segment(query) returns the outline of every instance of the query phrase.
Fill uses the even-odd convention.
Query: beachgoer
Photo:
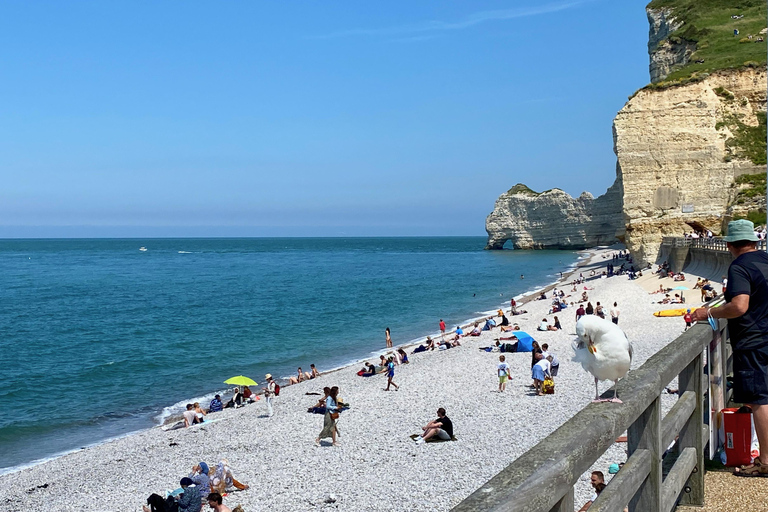
[[[465,335],[463,329],[459,326],[457,326],[455,332],[456,338],[462,337]]]
[[[204,422],[204,418],[207,414],[200,406],[199,402],[195,402],[193,405],[195,412],[195,417],[196,415],[195,422],[198,423],[202,423]]]
[[[546,318],[543,318],[537,329],[539,331],[546,331],[550,330],[549,327],[550,327]]]
[[[683,318],[685,322],[686,326],[685,325],[685,330],[688,330],[692,325],[692,320],[691,309],[687,309],[687,311]]]
[[[591,303],[592,302],[588,302],[586,307],[585,312],[588,315],[593,315],[594,313],[594,309]]]
[[[536,363],[534,365],[532,369],[532,378],[534,382],[534,388],[537,395],[543,395],[542,385],[546,376],[551,376],[550,362],[544,357],[543,353],[540,352],[535,354]]]
[[[197,416],[196,415],[193,404],[186,404],[186,410],[183,414],[184,422],[184,427],[189,427],[195,424]]]
[[[303,371],[301,367],[297,367],[297,376],[295,377],[290,377],[289,382],[290,385],[296,384],[301,382],[305,380],[305,376]]]
[[[310,364],[310,369],[311,369],[310,373],[309,378],[312,379],[316,378],[320,376],[320,373],[316,368],[314,364]]]
[[[370,363],[365,361],[363,369],[361,370],[363,376],[372,376],[376,374],[376,367]]]
[[[388,348],[392,348],[392,343],[389,326],[388,328],[387,326],[385,330],[385,335],[386,347]]]
[[[435,350],[436,346],[435,341],[430,338],[432,337],[428,336],[427,335],[426,342],[426,348],[430,350]]]
[[[267,373],[265,376],[267,383],[266,387],[264,389],[265,401],[267,408],[267,413],[268,417],[272,417],[274,413],[273,410],[273,401],[275,394],[276,384],[271,374]]]
[[[442,318],[439,322],[439,327],[441,334],[442,338],[444,339],[445,332],[446,328],[446,325]]]
[[[387,360],[385,356],[384,355],[380,355],[380,367],[386,368],[387,364]]]
[[[578,322],[580,318],[586,315],[586,312],[583,306],[581,305],[580,304],[578,308],[576,311],[576,322]]]
[[[239,388],[235,387],[234,390],[234,394],[232,398],[225,404],[225,408],[239,407],[242,403],[243,400]]]
[[[557,376],[559,369],[559,361],[557,357],[549,351],[548,344],[544,343],[546,344],[542,344],[542,353],[550,362],[550,373],[552,377]]]
[[[594,471],[591,475],[590,481],[593,488],[596,492],[592,496],[589,501],[588,501],[580,508],[578,512],[586,512],[595,500],[596,500],[599,493],[597,491],[598,487],[602,486],[600,490],[604,489],[605,485],[604,480],[604,474],[600,471]]]
[[[600,302],[597,302],[596,305],[594,313],[598,316],[603,319],[605,319],[605,314],[604,309]]]
[[[614,324],[618,324],[619,320],[620,310],[617,305],[617,302],[614,302],[612,308],[610,308],[609,312],[611,316],[611,319]]]
[[[471,331],[469,335],[472,336],[480,336],[481,334],[481,330],[477,321],[476,323],[475,321],[473,330]]]
[[[444,408],[439,408],[437,411],[438,418],[436,420],[432,421],[422,428],[423,434],[416,438],[416,443],[421,444],[425,443],[427,439],[436,436],[443,440],[451,440],[453,437],[453,426],[451,420],[446,416],[446,412]]]
[[[500,362],[497,367],[497,371],[499,382],[499,392],[504,392],[506,387],[506,383],[509,378],[511,378],[511,372],[509,364],[505,362],[505,357],[506,356],[502,355],[498,357]]]
[[[389,391],[390,385],[394,386],[397,391],[400,388],[393,382],[394,374],[394,370],[395,366],[393,362],[393,358],[389,357],[387,361],[387,386],[385,391]]]
[[[166,499],[155,493],[152,493],[147,499],[147,504],[149,507],[143,504],[142,508],[143,512],[167,512],[168,509],[172,510],[178,507],[174,502],[174,498],[170,497]]]
[[[339,446],[336,440],[337,434],[336,420],[338,417],[338,407],[336,402],[338,394],[338,390],[337,386],[332,388],[323,388],[326,393],[325,401],[326,411],[324,417],[324,422],[322,431],[315,440],[315,445],[320,447],[320,440],[331,437],[333,446]]]
[[[225,494],[227,489],[233,487],[239,490],[245,490],[249,489],[249,485],[242,483],[235,479],[228,462],[226,459],[221,459],[217,465],[214,474],[211,478],[211,490],[220,494]]]
[[[409,364],[409,359],[408,361],[407,353],[401,348],[397,348],[397,352],[399,355],[401,360],[401,364]]]
[[[554,323],[554,329],[552,330],[562,330],[562,327],[557,316],[555,316],[553,317]]]
[[[510,301],[511,308],[510,312],[512,315],[516,315],[516,306],[517,304],[514,298]]]
[[[187,477],[181,479],[180,484],[181,487],[184,491],[177,497],[178,509],[182,512],[200,512],[202,507],[202,502],[199,490],[192,480]]]
[[[210,493],[207,498],[207,501],[210,508],[216,512],[232,512],[232,509],[225,505],[223,505],[223,500],[222,495],[216,492]]]
[[[250,401],[252,394],[253,394],[249,387],[250,386],[244,386],[243,393],[243,399],[246,400]]]
[[[201,461],[199,464],[192,467],[192,471],[188,477],[190,478],[197,487],[200,493],[201,498],[205,499],[211,491],[209,474],[209,468],[206,463]]]
[[[695,310],[692,315],[693,321],[701,321],[711,317],[728,319],[728,330],[733,351],[733,401],[751,407],[756,435],[762,449],[753,464],[742,466],[736,469],[736,473],[745,476],[768,476],[768,431],[768,255],[757,248],[758,237],[754,233],[754,224],[746,220],[729,221],[727,236],[723,238],[733,259],[729,267],[725,297],[726,303],[716,308],[703,307]]]
[[[218,412],[222,410],[223,410],[223,404],[221,400],[220,394],[216,394],[214,399],[210,401],[209,409],[208,413],[214,412]]]

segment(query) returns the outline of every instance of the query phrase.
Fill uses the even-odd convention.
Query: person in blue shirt
[[[394,368],[395,366],[393,361],[393,357],[390,356],[387,361],[386,367],[387,371],[387,379],[388,377],[387,386],[385,391],[390,391],[390,385],[394,386],[397,391],[400,387],[393,382],[394,372]]]
[[[207,412],[218,412],[223,410],[223,403],[222,403],[220,395],[216,394],[214,399],[210,402],[209,411]]]

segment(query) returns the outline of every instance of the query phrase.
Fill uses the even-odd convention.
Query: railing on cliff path
[[[719,411],[727,402],[728,394],[723,385],[730,366],[726,333],[726,322],[721,320],[715,333],[705,324],[695,325],[620,381],[617,389],[625,404],[595,403],[589,405],[495,476],[454,508],[453,512],[487,511],[540,512],[574,512],[574,485],[623,432],[628,431],[628,460],[590,508],[590,512],[620,511],[628,505],[631,512],[668,512],[678,504],[704,505],[704,449],[709,441],[709,410]],[[669,412],[662,417],[661,394],[669,383],[678,376],[679,398]],[[665,475],[661,469],[666,448],[676,439],[678,457]],[[705,353],[709,360],[709,380],[704,380]]]
[[[687,247],[707,249],[727,252],[726,242],[719,238],[698,238],[676,237],[662,237],[662,243],[675,247]],[[766,240],[762,240],[758,242],[758,249],[765,251],[766,249]]]

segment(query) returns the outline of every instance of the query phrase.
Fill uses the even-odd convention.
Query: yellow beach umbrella
[[[240,375],[226,380],[223,383],[236,386],[256,386],[258,383],[247,377]]]

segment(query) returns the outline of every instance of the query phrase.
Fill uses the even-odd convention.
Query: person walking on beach
[[[439,327],[443,342],[445,339],[445,337],[446,325],[442,318],[441,320],[440,318]]]
[[[501,355],[499,358],[500,363],[498,364],[497,371],[498,376],[499,380],[499,387],[498,392],[504,392],[506,387],[506,382],[511,376],[509,364],[505,362],[505,356]]]
[[[392,342],[390,334],[390,330],[388,326],[385,330],[386,343],[386,347],[388,348],[392,348]]]
[[[727,319],[733,354],[733,401],[748,405],[752,409],[754,425],[759,444],[763,448],[753,464],[745,465],[735,469],[735,474],[742,476],[757,476],[768,477],[768,428],[768,254],[757,249],[758,238],[754,233],[754,224],[746,220],[736,220],[728,223],[728,234],[725,238],[728,250],[734,258],[729,268],[725,296],[726,304],[714,308],[704,307],[696,309],[692,315],[693,321],[706,321],[709,317]]]
[[[613,323],[618,325],[619,321],[620,310],[617,305],[617,302],[614,302],[612,308],[610,308],[609,312],[611,316],[611,319]]]
[[[265,398],[265,402],[267,407],[267,413],[268,417],[272,417],[274,413],[273,412],[273,406],[272,402],[275,395],[276,384],[271,374],[266,374],[267,385],[264,389]]]
[[[319,435],[315,440],[315,445],[319,447],[321,439],[332,438],[332,446],[341,446],[336,442],[337,432],[336,420],[337,420],[339,416],[338,408],[337,404],[338,388],[334,386],[333,388],[324,387],[326,412],[325,411],[323,428]]]
[[[387,361],[386,367],[387,373],[387,386],[385,391],[390,391],[390,385],[394,386],[396,390],[399,390],[399,386],[394,383],[393,380],[394,374],[394,370],[395,366],[393,361],[393,357],[390,356]]]

